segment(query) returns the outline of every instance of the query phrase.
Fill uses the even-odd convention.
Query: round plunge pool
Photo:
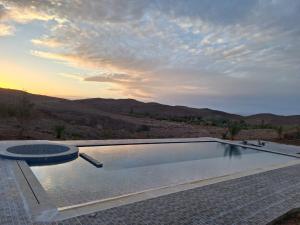
[[[73,160],[78,157],[78,148],[74,146],[61,145],[57,144],[27,144],[25,145],[21,145],[13,146],[9,147],[3,151],[0,151],[0,156],[7,159],[19,160],[23,160],[27,162],[27,163],[31,165],[56,164],[65,162]]]

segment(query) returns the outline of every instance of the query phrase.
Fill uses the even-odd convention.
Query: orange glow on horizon
[[[13,89],[19,89],[15,87],[11,84],[4,82],[5,81],[0,81],[0,88]]]
[[[29,92],[34,94],[38,94],[56,96],[56,92],[53,90],[51,82],[47,82],[47,85],[42,85],[45,84],[45,76],[40,76],[38,71],[31,71],[19,65],[12,62],[4,61],[0,61],[0,87],[3,88],[21,90]]]
[[[0,72],[0,88],[1,88],[11,89],[22,90],[22,88],[18,83],[14,81],[13,77],[8,75],[4,75],[4,73]]]
[[[28,92],[33,94],[37,94],[69,99],[78,99],[96,97],[112,98],[116,97],[120,97],[112,94],[107,89],[111,87],[103,83],[102,87],[97,83],[86,82],[75,79],[68,77],[57,75],[48,72],[41,71],[36,68],[29,68],[21,64],[9,61],[1,60],[0,63],[0,88],[14,89]]]

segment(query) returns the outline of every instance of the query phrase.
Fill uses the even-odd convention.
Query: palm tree
[[[239,123],[235,122],[232,122],[228,124],[228,131],[230,135],[230,139],[233,140],[234,140],[237,135],[241,130],[241,127]]]

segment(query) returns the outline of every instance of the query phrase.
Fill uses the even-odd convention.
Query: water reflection
[[[230,158],[234,157],[236,158],[240,158],[242,157],[242,153],[239,147],[240,146],[230,145],[226,144],[224,147],[224,157],[228,157]]]
[[[254,154],[259,152],[254,150],[250,151],[249,150],[245,151],[238,147],[216,142],[204,142],[200,143],[179,143],[173,144],[139,145],[117,146],[107,146],[80,148],[80,152],[86,154],[103,163],[104,167],[103,170],[110,170],[139,167],[159,165],[163,164],[184,162],[198,160],[203,160],[207,159],[231,157],[243,154]]]

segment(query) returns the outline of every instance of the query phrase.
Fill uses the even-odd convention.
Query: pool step
[[[103,167],[103,164],[90,156],[85,153],[79,153],[80,157],[81,157],[92,164],[96,167],[99,168]]]

